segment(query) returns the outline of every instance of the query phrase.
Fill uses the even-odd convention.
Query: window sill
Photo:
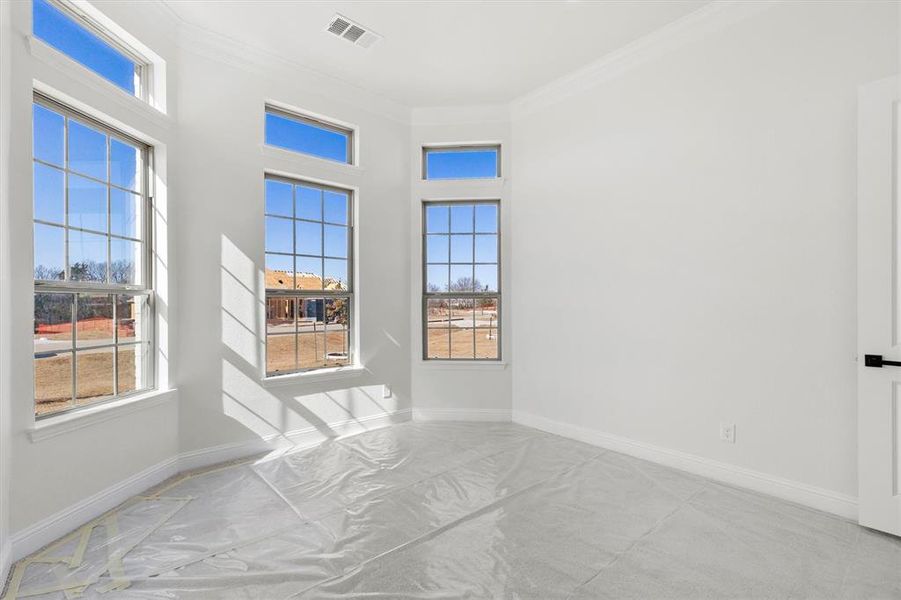
[[[366,368],[362,366],[349,366],[329,369],[325,369],[303,373],[298,373],[268,377],[264,377],[262,381],[263,386],[267,388],[330,381],[351,379],[359,377],[368,372]]]
[[[28,45],[31,56],[43,63],[63,72],[96,91],[111,99],[132,112],[148,119],[164,129],[168,129],[171,125],[171,118],[155,106],[140,98],[127,93],[81,64],[65,55],[31,34],[28,38]],[[35,89],[56,97],[58,91],[35,80],[34,85]],[[90,110],[83,106],[76,103],[75,107],[90,114]],[[69,103],[69,99],[63,98],[58,99]]]
[[[92,406],[88,406],[82,409],[57,416],[38,420],[32,428],[27,431],[31,442],[35,443],[72,431],[93,425],[166,403],[173,400],[177,397],[177,390],[155,390],[129,397]]]
[[[461,360],[457,361],[443,360],[418,360],[418,367],[425,369],[436,370],[484,371],[498,371],[506,369],[508,363],[495,361],[486,361],[482,362]]]

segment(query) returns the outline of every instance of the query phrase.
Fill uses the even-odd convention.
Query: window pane
[[[349,298],[336,299],[326,300],[326,349],[327,353],[326,357],[329,367],[349,365]]]
[[[490,327],[495,328],[498,324],[498,315],[497,298],[476,299],[474,310],[474,319],[476,327]]]
[[[38,163],[34,163],[34,219],[64,224],[64,183],[65,177],[63,171]]]
[[[451,238],[451,262],[461,263],[466,262],[472,263],[473,259],[473,235],[452,235]]]
[[[148,297],[141,295],[118,294],[117,299],[116,315],[118,342],[145,341],[148,337],[145,328],[149,325],[148,321],[149,317]]]
[[[103,181],[107,180],[107,135],[69,118],[68,125],[68,163],[69,169]]]
[[[111,245],[110,282],[121,284],[140,284],[140,272],[142,252],[142,243],[112,237]]]
[[[472,328],[474,325],[474,300],[467,298],[458,298],[449,301],[450,309],[450,326],[458,328]]]
[[[473,221],[474,217],[473,207],[470,203],[469,205],[453,205],[450,209],[451,233],[473,233],[474,225]]]
[[[105,348],[91,349],[76,352],[76,405],[87,404],[101,398],[114,395],[114,347]]]
[[[494,292],[498,291],[497,271],[497,265],[476,265],[474,277],[474,291],[483,292]]]
[[[469,265],[451,265],[450,270],[450,283],[449,290],[453,292],[473,292],[473,268],[471,264]]]
[[[266,144],[322,158],[346,163],[350,162],[348,154],[348,148],[349,134],[331,130],[308,122],[273,113],[267,110],[265,128],[265,140]]]
[[[295,242],[296,246],[295,253],[318,256],[322,256],[322,225],[318,223],[313,223],[305,221],[296,221],[296,238]]]
[[[325,255],[333,257],[346,258],[348,253],[348,228],[342,226],[324,225],[324,245]]]
[[[426,260],[430,263],[445,263],[449,262],[449,252],[450,236],[444,235],[427,235],[426,240]]]
[[[450,231],[449,206],[445,205],[427,205],[426,210],[426,233],[446,233]]]
[[[69,259],[70,279],[74,281],[106,281],[107,251],[107,237],[73,230],[69,230],[69,243],[68,247]]]
[[[265,181],[265,213],[293,217],[293,210],[292,185],[284,182],[267,179]]]
[[[322,192],[320,189],[297,185],[295,188],[297,207],[296,205],[296,218],[318,221],[322,220]]]
[[[35,103],[33,107],[33,152],[34,158],[63,167],[64,163],[65,150],[64,146],[65,140],[64,134],[65,120],[63,116],[45,107]]]
[[[137,147],[115,138],[110,138],[110,180],[112,184],[138,192],[141,180],[141,166],[140,151]]]
[[[308,333],[319,331],[323,331],[324,307],[323,299],[298,299],[297,308],[298,331]]]
[[[426,289],[430,292],[446,292],[449,290],[448,281],[449,272],[448,265],[444,264],[437,265],[429,265],[427,268],[427,284]]]
[[[35,224],[34,231],[34,280],[61,280],[65,278],[65,244],[64,240],[65,232],[63,228],[40,224]]]
[[[68,178],[69,207],[68,223],[69,227],[76,227],[106,233],[107,229],[107,187],[103,184],[75,175],[70,174]]]
[[[293,242],[293,233],[292,220],[278,217],[265,217],[265,224],[266,228],[265,235],[265,245],[266,251],[273,252],[277,252],[292,253],[294,249]]]
[[[472,359],[475,357],[474,350],[474,329],[468,328],[451,328],[451,351],[450,358],[455,359]]]
[[[132,94],[136,93],[135,79],[136,67],[135,63],[91,31],[87,29],[46,0],[33,0],[33,29],[34,35],[71,58],[108,80],[120,88]]]
[[[498,258],[498,253],[497,249],[498,239],[496,235],[477,235],[475,238],[475,262],[490,263],[496,263]]]
[[[331,223],[344,224],[348,224],[348,195],[342,192],[324,191],[324,220]]]
[[[277,296],[269,296],[267,300],[266,308],[267,312],[267,334],[286,334],[295,332],[295,313],[297,301],[293,298],[288,298]]]
[[[266,270],[265,277],[267,289],[294,289],[294,260],[293,256],[270,254],[265,254]]]
[[[285,374],[296,370],[297,337],[294,333],[283,335],[267,335],[266,345],[267,374],[272,375]]]
[[[475,330],[476,354],[475,359],[498,359],[498,328],[479,328]]]
[[[72,352],[66,351],[57,353],[49,351],[36,356],[34,365],[35,389],[35,415],[43,415],[72,407],[73,403],[73,395]]]
[[[477,204],[475,207],[475,231],[481,233],[497,233],[498,229],[498,206],[495,204]]]
[[[325,259],[324,264],[324,285],[325,289],[334,290],[345,290],[349,289],[348,282],[348,261],[340,259]]]
[[[426,318],[428,328],[448,328],[450,324],[450,310],[449,301],[445,299],[428,299],[426,307]]]
[[[299,369],[306,369],[317,368],[326,366],[325,353],[325,332],[318,332],[316,333],[305,333],[298,335]]]
[[[295,314],[296,300],[292,298],[268,297],[267,302],[267,373],[289,372],[296,369],[296,355]]]
[[[114,344],[113,331],[113,296],[106,294],[79,294],[77,299],[76,320],[76,347],[82,348],[100,345]]]
[[[142,211],[141,207],[142,199],[140,195],[120,190],[115,188],[110,188],[111,233],[125,237],[138,238],[142,237],[142,230],[141,219]]]
[[[35,293],[34,298],[34,353],[39,354],[67,350],[72,347],[72,314],[74,303],[74,295],[62,293]]]
[[[454,179],[493,178],[498,176],[497,162],[498,156],[498,147],[493,147],[460,149],[456,148],[431,148],[426,150],[426,179]]]
[[[149,387],[149,344],[145,343],[117,346],[118,392],[120,394],[138,391]]]
[[[297,271],[296,280],[296,289],[309,290],[322,290],[322,259],[299,256],[295,258]]]
[[[428,329],[427,334],[427,357],[431,359],[447,359],[450,355],[450,350],[449,346],[450,340],[450,333],[448,329]]]

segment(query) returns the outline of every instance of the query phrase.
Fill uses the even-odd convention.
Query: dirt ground
[[[113,395],[113,360],[112,349],[78,354],[78,368],[77,379],[78,383],[77,398],[73,404],[71,386],[72,362],[71,353],[66,353],[51,357],[35,359],[35,375],[36,415],[42,415],[73,407],[91,403],[103,397]],[[135,353],[130,346],[120,349],[119,358],[119,380],[120,394],[135,390]]]
[[[497,328],[464,328],[458,328],[454,327],[449,330],[445,328],[429,328],[428,333],[428,358],[439,359],[498,359],[497,338]]]
[[[294,334],[269,335],[267,341],[267,374],[277,374],[318,367],[335,367],[349,365],[349,357],[327,359],[325,353],[347,353],[346,333],[342,331],[329,331],[326,338],[326,332],[310,333],[302,333],[297,336],[299,343],[299,348],[295,348],[295,338]],[[295,365],[295,351],[298,351],[299,365]]]

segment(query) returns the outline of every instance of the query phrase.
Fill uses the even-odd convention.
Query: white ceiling
[[[426,1],[312,2],[265,0],[163,0],[183,21],[304,65],[312,69],[355,84],[412,107],[489,104],[506,103],[531,90],[568,73],[701,7],[707,0],[556,1]],[[368,51],[323,31],[334,13],[339,13],[384,36],[384,40]]]

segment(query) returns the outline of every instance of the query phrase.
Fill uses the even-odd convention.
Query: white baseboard
[[[509,409],[463,409],[451,408],[447,409],[413,408],[413,421],[471,421],[494,422],[510,422],[512,419],[512,411]]]
[[[249,441],[223,445],[181,453],[144,470],[32,525],[12,534],[8,552],[3,557],[7,562],[0,565],[0,569],[33,553],[41,548],[112,509],[134,496],[181,472],[192,470],[275,450],[300,449],[314,446],[325,440],[326,436],[315,427],[311,427]],[[351,435],[397,423],[410,420],[411,412],[409,408],[397,411],[326,424],[328,428],[340,436]],[[1,578],[0,589],[5,579]]]
[[[87,522],[114,508],[129,498],[177,474],[178,470],[178,457],[174,456],[113,485],[19,531],[12,535],[12,560],[16,561],[36,551]]]
[[[718,461],[630,439],[520,411],[513,411],[513,422],[647,460],[705,477],[790,501],[855,521],[858,517],[858,503],[857,498],[836,492]]]

